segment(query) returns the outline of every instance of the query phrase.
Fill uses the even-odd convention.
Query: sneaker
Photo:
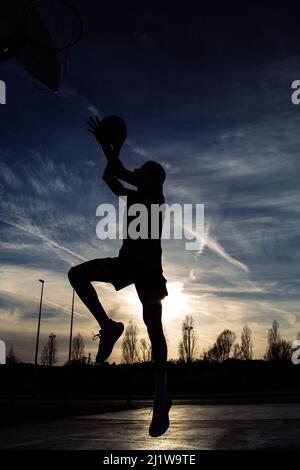
[[[171,397],[167,394],[166,396],[160,399],[156,398],[153,405],[153,414],[152,421],[149,428],[149,433],[151,437],[158,437],[162,435],[166,432],[169,427],[169,418],[168,414],[172,405],[172,401]]]
[[[99,339],[99,345],[98,352],[96,358],[96,363],[102,363],[106,361],[111,354],[114,346],[119,337],[121,336],[124,330],[124,324],[120,322],[116,322],[111,320],[109,324],[104,328],[100,329],[99,333],[94,335],[93,340]]]

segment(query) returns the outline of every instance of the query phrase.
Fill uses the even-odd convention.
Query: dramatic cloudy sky
[[[211,345],[222,329],[230,328],[239,336],[243,325],[247,322],[253,332],[255,356],[260,357],[265,350],[267,328],[277,319],[284,337],[293,340],[300,329],[299,302],[299,215],[300,209],[299,188],[300,108],[291,103],[291,82],[300,78],[300,38],[297,21],[299,16],[287,5],[270,9],[265,3],[243,2],[243,7],[216,5],[208,7],[202,2],[163,2],[163,7],[144,2],[74,1],[82,15],[85,29],[83,39],[71,52],[70,71],[66,75],[59,94],[55,95],[35,83],[15,61],[0,65],[0,79],[5,80],[7,88],[7,104],[0,106],[1,205],[0,210],[1,252],[1,322],[0,337],[13,346],[17,355],[25,361],[33,361],[40,290],[39,278],[45,279],[44,302],[41,332],[41,347],[51,331],[57,335],[60,363],[66,359],[70,318],[71,290],[67,278],[68,268],[84,260],[114,255],[121,243],[117,241],[99,241],[96,236],[96,206],[102,202],[118,202],[101,181],[104,160],[96,144],[86,130],[85,122],[90,113],[119,114],[128,123],[129,139],[121,154],[124,162],[130,169],[150,158],[160,161],[168,171],[165,192],[168,203],[205,203],[206,244],[201,254],[185,251],[183,241],[164,241],[164,271],[169,283],[169,297],[164,303],[163,319],[168,339],[170,357],[176,358],[182,320],[186,314],[194,315],[199,352]],[[117,293],[109,285],[99,284],[96,288],[112,318],[137,322],[142,337],[146,332],[141,321],[141,309],[133,286]],[[74,333],[81,332],[85,339],[87,352],[95,354],[96,345],[91,339],[92,331],[97,331],[97,323],[77,297]],[[119,342],[111,359],[120,362],[121,352]]]

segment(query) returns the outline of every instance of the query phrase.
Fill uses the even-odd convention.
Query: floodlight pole
[[[193,328],[194,327],[189,325],[185,327],[185,330],[187,330],[188,338],[188,362],[192,361],[191,360],[191,331]]]

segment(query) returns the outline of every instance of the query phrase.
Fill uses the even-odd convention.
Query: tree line
[[[194,319],[192,315],[186,315],[182,324],[181,333],[181,338],[178,345],[178,361],[187,363],[197,360],[203,360],[211,362],[223,362],[230,358],[248,361],[253,359],[254,348],[253,347],[252,332],[247,324],[244,325],[241,334],[240,341],[236,342],[236,334],[232,331],[228,329],[223,330],[218,336],[214,344],[206,350],[199,354],[198,349],[198,337]],[[130,321],[124,333],[122,344],[122,362],[128,364],[138,362],[146,362],[151,360],[151,344],[149,340],[144,338],[139,339],[139,331],[137,325]],[[282,338],[279,329],[279,323],[275,320],[267,333],[267,343],[265,352],[263,356],[263,360],[285,360],[290,359],[293,351],[291,342]],[[300,338],[300,333],[298,333],[298,338]]]
[[[200,354],[198,348],[198,337],[194,319],[192,315],[186,315],[182,323],[181,334],[181,338],[178,345],[178,362],[188,363],[198,360],[221,363],[230,358],[248,361],[253,359],[253,347],[252,332],[247,324],[244,325],[241,333],[240,342],[236,341],[236,334],[232,331],[228,329],[224,329],[217,337],[215,342],[207,349]],[[150,340],[144,337],[140,338],[138,326],[134,322],[130,321],[124,332],[122,342],[122,353],[121,362],[125,364],[131,364],[139,362],[148,362],[152,360],[152,350]],[[282,338],[279,329],[279,323],[275,320],[270,328],[267,332],[267,344],[263,360],[285,360],[290,359],[293,351],[291,342]],[[87,365],[92,364],[91,353],[85,354],[85,344],[83,336],[79,332],[72,340],[72,345],[70,363],[74,364]],[[58,354],[57,339],[55,334],[51,333],[47,341],[42,350],[40,357],[40,365],[52,366],[58,363]],[[14,364],[21,361],[15,355],[12,346],[8,351],[6,364]],[[296,339],[300,339],[300,334],[299,332]],[[65,364],[69,364],[68,360]],[[168,343],[166,332],[165,334]]]

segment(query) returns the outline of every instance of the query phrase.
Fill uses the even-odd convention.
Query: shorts
[[[97,259],[83,264],[82,266],[93,263],[93,271],[95,274],[94,278],[97,277],[97,272],[106,274],[101,278],[101,275],[95,280],[107,282],[111,283],[117,291],[130,285],[134,284],[139,298],[142,304],[151,303],[161,300],[169,294],[166,287],[167,280],[164,277],[161,269],[157,269],[147,266],[147,263],[141,266],[129,257],[119,256],[117,257],[110,257]]]

